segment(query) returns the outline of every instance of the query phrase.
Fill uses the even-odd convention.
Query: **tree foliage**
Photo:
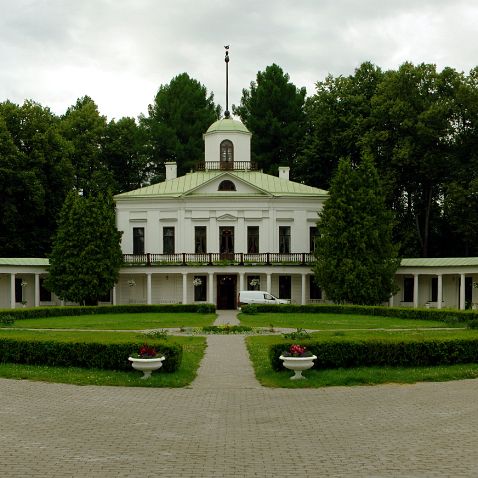
[[[243,89],[240,106],[233,105],[233,111],[253,134],[251,157],[265,173],[277,173],[277,166],[289,166],[293,177],[297,174],[296,167],[296,161],[297,153],[305,131],[305,121],[304,104],[306,92],[305,88],[297,88],[289,79],[289,75],[283,71],[280,66],[273,64],[265,68],[263,72],[259,71],[255,82],[251,82],[249,89]]]
[[[377,171],[370,156],[365,155],[359,165],[354,167],[349,160],[342,159],[332,180],[329,197],[319,215],[318,229],[319,235],[316,244],[316,264],[314,270],[317,283],[325,290],[327,297],[337,303],[349,303],[365,305],[375,305],[386,301],[395,290],[393,279],[399,264],[397,257],[397,247],[392,244],[393,215],[386,207]]]
[[[88,196],[80,196],[72,191],[67,197],[61,211],[58,229],[54,239],[52,252],[50,256],[50,266],[46,286],[62,299],[79,303],[83,305],[96,305],[99,299],[109,293],[117,280],[123,260],[120,244],[121,233],[116,229],[114,208],[112,197],[102,193],[92,194]]]
[[[21,106],[8,102],[0,103],[0,255],[7,257],[43,257],[51,248],[51,235],[56,225],[56,217],[61,208],[65,198],[72,185],[73,173],[70,161],[70,148],[68,142],[60,135],[58,118],[47,108],[28,100]]]
[[[140,124],[144,132],[146,140],[146,148],[152,182],[157,182],[164,179],[164,162],[176,161],[179,175],[185,174],[199,161],[204,158],[204,147],[202,137],[212,123],[219,119],[220,107],[214,104],[214,94],[207,94],[206,87],[194,79],[190,78],[187,73],[182,73],[171,80],[169,84],[161,85],[155,97],[154,102],[148,106],[148,116],[140,115]]]

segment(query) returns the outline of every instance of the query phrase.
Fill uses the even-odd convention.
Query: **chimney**
[[[165,165],[166,180],[170,180],[178,178],[177,177],[177,166],[176,162],[166,162]]]
[[[290,167],[286,166],[279,166],[279,178],[289,180],[289,175]]]

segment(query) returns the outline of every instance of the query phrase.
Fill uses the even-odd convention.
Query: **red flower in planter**
[[[148,344],[144,344],[140,347],[139,352],[139,357],[145,359],[150,358],[154,358],[157,356],[157,352],[155,348],[147,345]]]

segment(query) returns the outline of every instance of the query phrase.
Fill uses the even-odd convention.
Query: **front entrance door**
[[[237,306],[236,300],[237,292],[236,286],[237,286],[237,275],[217,275],[217,309],[235,309]]]

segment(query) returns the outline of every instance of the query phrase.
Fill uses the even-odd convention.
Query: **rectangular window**
[[[258,275],[251,275],[247,276],[247,290],[260,290],[260,276]]]
[[[194,276],[193,282],[194,288],[194,301],[206,301],[207,299],[207,276],[205,275],[197,275],[199,276]]]
[[[220,254],[230,254],[234,253],[234,227],[224,226],[220,226],[219,228]]]
[[[250,253],[259,253],[259,226],[248,226],[247,229],[247,252]]]
[[[134,227],[133,230],[133,254],[144,254],[145,247],[144,246],[144,227]]]
[[[175,252],[175,234],[174,227],[163,227],[163,254],[174,254]]]
[[[431,302],[437,302],[438,300],[438,278],[436,277],[432,277],[431,280]]]
[[[40,301],[43,302],[51,302],[52,298],[52,296],[51,291],[45,288],[44,283],[45,279],[44,278],[40,278]]]
[[[291,276],[279,276],[279,298],[282,299],[291,299]]]
[[[207,253],[207,241],[206,237],[207,231],[206,226],[196,226],[195,229],[195,253]]]
[[[309,250],[310,252],[314,252],[315,251],[315,247],[318,231],[317,227],[314,226],[309,228]]]
[[[15,278],[15,302],[17,303],[21,303],[23,299],[23,297],[22,284],[23,280],[19,278]]]
[[[290,226],[279,226],[279,253],[290,253],[290,230],[291,230]]]
[[[309,298],[315,300],[321,300],[322,298],[322,289],[317,284],[313,275],[309,275]]]
[[[413,302],[414,288],[414,278],[412,277],[405,277],[403,280],[403,301],[406,302]]]

